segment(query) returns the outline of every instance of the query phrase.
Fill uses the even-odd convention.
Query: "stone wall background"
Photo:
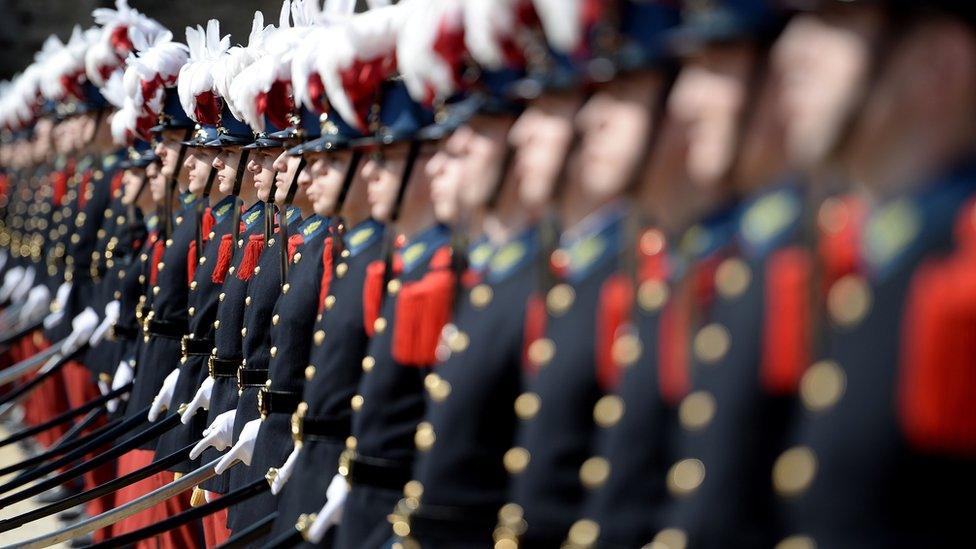
[[[80,23],[84,29],[93,24],[90,14],[95,7],[114,7],[114,0],[0,0],[0,79],[7,79],[27,65],[48,35],[55,33],[63,40],[67,40],[74,25]],[[260,8],[264,13],[266,22],[276,22],[281,5],[281,0],[128,0],[131,6],[158,20],[172,30],[176,38],[182,42],[185,26],[203,24],[210,18],[217,17],[221,22],[221,31],[232,35],[232,43],[246,42],[254,11]]]

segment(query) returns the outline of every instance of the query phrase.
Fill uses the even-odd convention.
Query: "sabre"
[[[17,432],[0,441],[0,448],[30,437],[53,428],[104,404],[112,399],[117,398],[130,391],[132,387],[132,382],[109,392],[80,406],[62,413],[55,417],[45,422],[29,428]]]
[[[29,358],[15,364],[10,367],[3,370],[0,374],[0,385],[5,385],[12,382],[25,375],[34,371],[42,366],[44,362],[55,355],[60,352],[63,340]]]
[[[48,359],[39,370],[39,374],[0,397],[0,404],[5,405],[0,410],[0,417],[2,417],[20,402],[24,400],[30,393],[41,385],[45,381],[58,372],[68,362],[88,347],[87,343],[71,354],[66,355],[58,353]]]
[[[33,331],[40,328],[43,324],[44,319],[43,318],[34,321],[25,326],[13,326],[12,329],[5,330],[7,333],[0,337],[0,345],[4,345],[21,338]]]
[[[116,427],[121,423],[121,419],[114,419],[85,435],[75,438],[76,435],[91,426],[94,421],[106,410],[97,408],[91,412],[77,424],[61,437],[61,439],[45,452],[21,461],[13,465],[0,469],[0,476],[13,472],[28,469],[72,450]]]
[[[239,549],[247,546],[253,542],[264,537],[271,531],[274,522],[278,516],[278,512],[275,511],[247,528],[233,535],[226,541],[217,547],[217,549]]]
[[[199,484],[216,476],[214,468],[221,459],[216,459],[196,470],[183,476],[177,480],[121,506],[58,531],[25,541],[7,546],[10,549],[30,549],[46,547],[88,534],[117,522],[151,507],[163,501],[188,490]]]

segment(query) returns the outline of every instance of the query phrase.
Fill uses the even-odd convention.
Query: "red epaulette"
[[[545,301],[538,293],[533,293],[527,300],[526,305],[523,332],[523,354],[522,359],[523,367],[527,372],[534,373],[538,368],[530,356],[530,350],[534,344],[545,336],[547,325],[547,313]]]
[[[324,242],[322,258],[322,265],[323,267],[320,285],[319,303],[318,312],[323,313],[325,305],[325,300],[330,291],[331,282],[333,277],[333,266],[334,260],[333,256],[334,246],[334,236],[327,236]]]
[[[852,194],[828,199],[821,205],[818,215],[818,256],[823,272],[820,288],[824,296],[834,282],[856,270],[859,262],[860,231],[868,209],[861,199]]]
[[[78,206],[79,210],[83,209],[87,203],[88,197],[88,187],[92,178],[92,170],[88,169],[83,174],[77,190],[78,202]]]
[[[54,207],[57,208],[62,206],[64,197],[67,191],[67,182],[69,177],[66,169],[52,173],[52,202]]]
[[[455,295],[456,276],[451,267],[452,253],[450,247],[443,247],[435,252],[429,263],[429,270],[420,280],[404,284],[396,296],[396,313],[392,339],[392,356],[399,363],[410,366],[428,366],[436,363],[436,350],[443,328],[450,319]]]
[[[381,260],[371,262],[367,267],[363,288],[363,308],[364,328],[368,336],[372,337],[375,332],[374,326],[376,321],[379,317],[383,293],[383,286],[385,275],[385,262]]]
[[[210,234],[213,230],[216,221],[211,208],[208,206],[205,210],[201,222],[201,238],[204,243],[208,242],[210,238]]]
[[[801,377],[812,358],[813,301],[811,292],[814,264],[811,252],[801,247],[795,246],[776,251],[768,260],[766,268],[765,305],[762,338],[760,375],[763,388],[771,395],[787,395],[795,392]]]
[[[596,379],[605,392],[616,388],[621,368],[627,360],[622,360],[621,353],[614,351],[622,348],[625,335],[633,331],[627,329],[630,325],[634,293],[633,282],[629,277],[623,274],[615,274],[605,281],[600,292],[596,322],[595,348]]]
[[[119,193],[122,188],[122,184],[124,172],[124,170],[120,170],[116,172],[111,181],[110,188],[110,192],[112,197],[116,197],[120,196]]]
[[[299,234],[294,234],[289,236],[288,240],[287,251],[287,258],[289,263],[291,263],[298,248],[300,246],[304,244],[304,239],[303,235]]]
[[[165,248],[164,241],[158,238],[153,244],[153,250],[151,260],[149,281],[151,286],[155,286],[157,281],[158,275],[159,265],[161,262]]]
[[[976,353],[976,258],[976,205],[971,202],[962,208],[956,227],[957,249],[950,257],[927,260],[915,271],[909,290],[903,321],[898,402],[901,422],[906,438],[912,446],[926,452],[969,456],[976,455],[976,415],[971,412],[976,397],[976,369],[972,360]]]
[[[250,235],[244,250],[241,261],[237,268],[237,275],[240,280],[245,281],[250,280],[259,261],[262,253],[265,247],[265,236],[261,234]]]
[[[233,234],[228,233],[221,236],[221,239],[218,250],[218,255],[211,276],[212,282],[223,285],[232,260],[234,243],[233,240]]]

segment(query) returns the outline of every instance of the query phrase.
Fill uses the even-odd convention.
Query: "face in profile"
[[[507,138],[514,122],[512,117],[478,115],[451,135],[444,145],[445,151],[458,159],[459,201],[462,211],[473,211],[485,208],[497,190],[508,146]]]
[[[298,172],[299,166],[301,162],[301,157],[288,155],[286,151],[282,151],[280,155],[273,161],[273,166],[277,173],[275,180],[276,185],[274,199],[277,204],[284,204],[295,176]]]
[[[865,93],[872,64],[872,51],[884,24],[879,8],[868,3],[836,7],[823,13],[804,13],[793,17],[772,48],[769,70],[778,78],[781,89],[780,107],[785,124],[785,146],[793,164],[801,168],[807,168],[820,162],[833,150]]]
[[[320,153],[309,155],[307,168],[300,178],[300,182],[307,177],[309,181],[306,192],[317,214],[324,216],[331,216],[342,212],[336,212],[339,196],[348,171],[350,167],[352,153],[348,150],[332,153]]]
[[[257,196],[260,201],[268,202],[271,197],[271,191],[274,185],[275,179],[275,170],[273,166],[276,159],[282,152],[282,148],[269,148],[265,149],[256,149],[251,151],[249,158],[247,169],[253,176]]]
[[[423,168],[430,183],[430,196],[436,218],[445,223],[452,224],[457,222],[459,217],[459,194],[463,173],[463,158],[458,150],[448,150],[446,142],[426,163]]]
[[[217,170],[216,182],[221,193],[226,194],[232,194],[238,173],[238,167],[243,151],[240,147],[232,149],[221,149],[214,159],[212,165],[213,169]]]
[[[213,161],[216,154],[215,149],[197,147],[189,148],[184,165],[186,170],[189,183],[188,191],[197,196],[201,196],[206,192],[206,188],[212,168]]]
[[[181,143],[184,137],[184,130],[168,129],[162,132],[156,145],[154,151],[160,159],[161,164],[160,171],[161,175],[166,178],[173,178],[177,171],[177,163],[179,159],[179,152],[182,147]]]
[[[509,135],[509,143],[516,149],[511,173],[518,185],[521,200],[527,208],[537,210],[545,206],[549,201],[564,162],[571,146],[574,133],[574,118],[581,103],[581,97],[577,94],[559,94],[540,97],[532,102],[514,124]]]
[[[123,190],[123,196],[122,200],[125,205],[135,205],[137,198],[140,191],[145,192],[143,189],[143,179],[144,173],[142,170],[128,169],[123,172],[122,180]],[[152,190],[152,194],[155,200],[156,191]]]
[[[360,175],[367,184],[367,193],[371,216],[378,221],[385,222],[391,222],[409,147],[404,143],[398,143],[371,155],[367,161],[363,164]]]
[[[166,199],[166,188],[170,179],[169,179],[162,175],[162,169],[160,168],[154,177],[148,177],[148,184],[151,195],[154,202],[160,204],[164,203]]]

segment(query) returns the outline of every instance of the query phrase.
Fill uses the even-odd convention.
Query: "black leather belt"
[[[236,372],[239,391],[246,387],[264,387],[266,382],[268,381],[268,369],[252,369],[241,367]]]
[[[308,406],[305,402],[300,402],[292,418],[291,423],[292,435],[294,442],[317,441],[331,442],[341,444],[349,434],[351,430],[351,421],[349,417],[341,418],[306,416]]]
[[[427,537],[434,539],[456,539],[476,541],[487,540],[489,545],[498,520],[498,509],[502,504],[487,506],[433,506],[422,503],[417,509],[411,509],[401,500],[397,507],[397,514],[403,516],[410,526],[411,536],[422,540]]]
[[[129,325],[113,324],[111,328],[111,339],[116,341],[121,340],[135,340],[139,334],[139,330],[137,326],[133,325]]]
[[[388,460],[359,456],[353,451],[347,450],[340,456],[339,473],[343,475],[349,483],[399,491],[403,489],[404,485],[411,480],[412,468],[410,464]]]
[[[181,344],[182,354],[185,356],[210,356],[214,347],[214,342],[212,339],[204,338],[198,338],[188,335],[184,335],[181,340]]]
[[[211,355],[208,361],[208,370],[210,377],[217,378],[236,378],[242,361],[241,359],[222,359]]]
[[[170,339],[181,340],[186,332],[187,326],[185,322],[162,321],[156,319],[152,311],[144,318],[143,327],[144,334],[151,337],[161,337]]]
[[[301,393],[290,391],[275,391],[264,387],[258,394],[258,410],[262,418],[266,418],[269,414],[286,414],[290,415],[294,413],[298,407],[301,400]]]

